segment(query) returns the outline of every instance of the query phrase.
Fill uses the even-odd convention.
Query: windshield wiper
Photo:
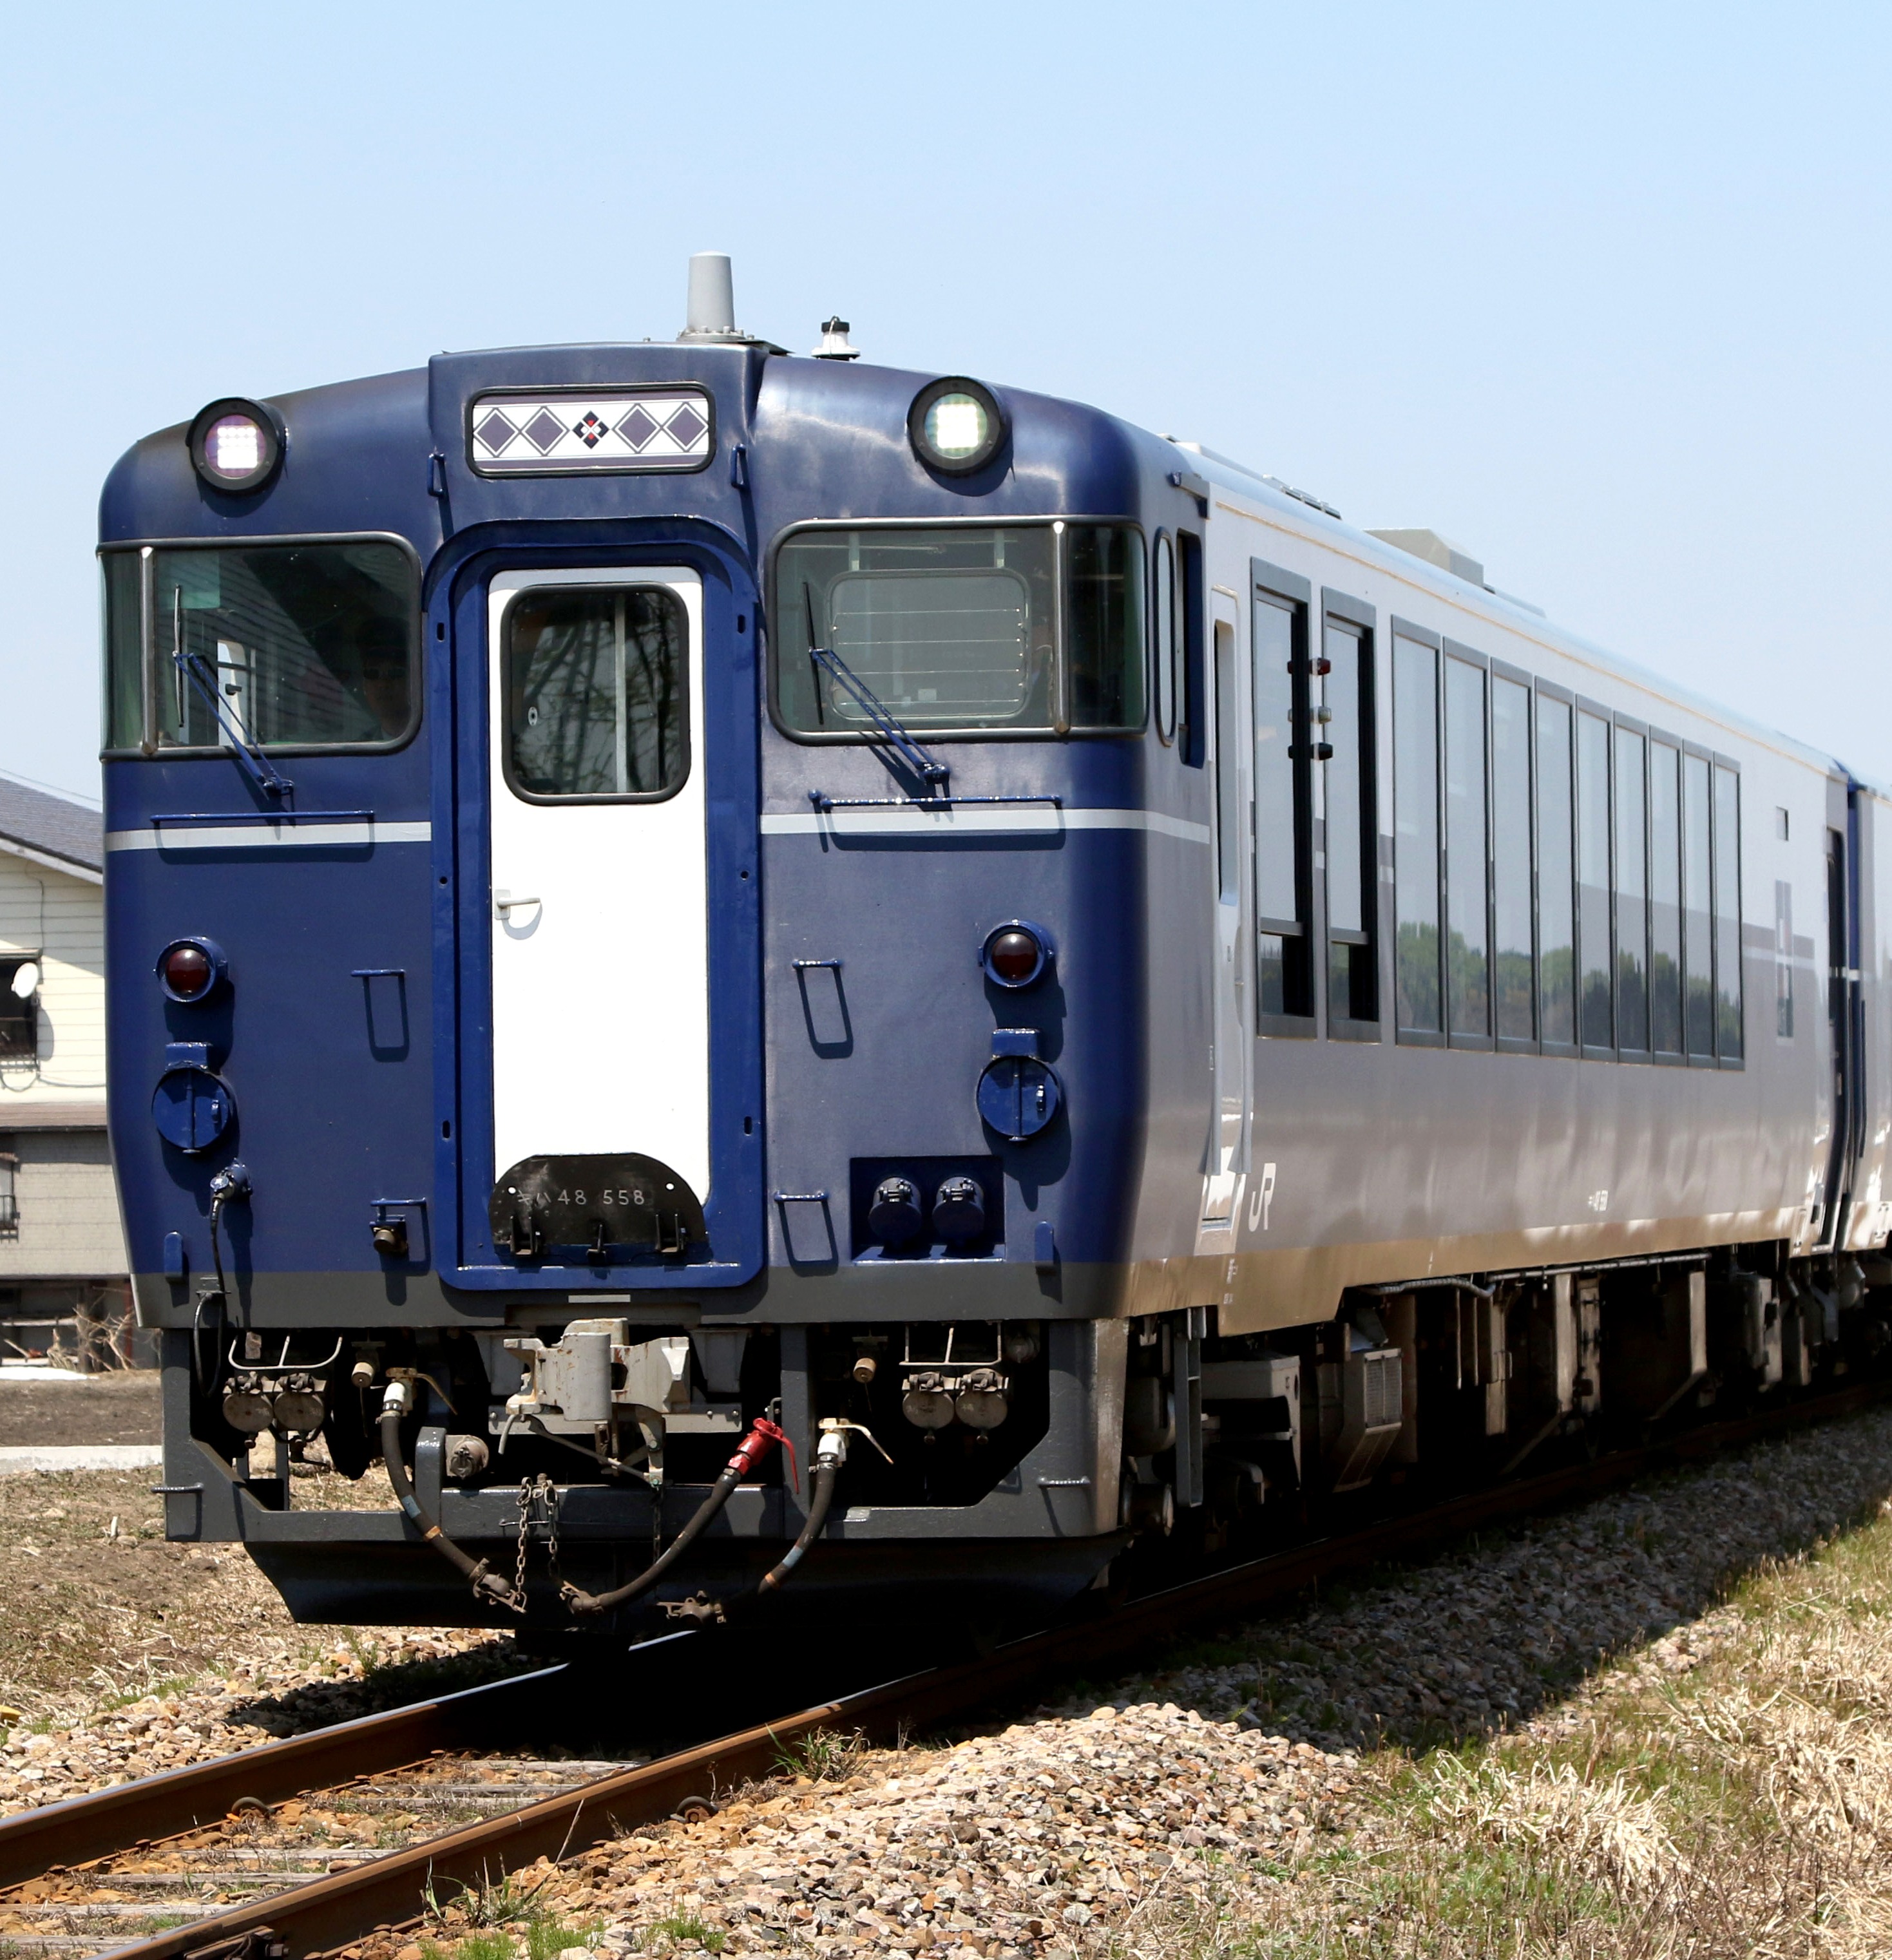
[[[214,721],[228,736],[232,755],[260,791],[273,798],[283,799],[293,788],[293,782],[276,770],[259,746],[253,745],[238,719],[229,711],[217,688],[215,673],[202,656],[186,651],[180,587],[174,589],[174,642],[171,657],[180,678],[195,687],[209,708]],[[178,719],[182,732],[184,702],[180,689],[178,700]]]
[[[804,603],[807,615],[808,657],[818,668],[825,670],[853,700],[882,740],[893,749],[909,769],[929,787],[926,797],[911,797],[913,801],[945,800],[950,767],[922,746],[874,692],[853,673],[833,648],[816,646],[817,635],[811,593],[804,583]]]

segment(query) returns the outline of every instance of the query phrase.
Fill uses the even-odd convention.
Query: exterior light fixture
[[[177,940],[167,946],[159,956],[156,969],[161,988],[168,999],[182,1004],[196,1004],[209,998],[225,975],[228,963],[221,950],[212,941],[199,937]]]
[[[1050,934],[1043,927],[1029,921],[1012,920],[997,926],[989,933],[982,944],[979,959],[987,978],[997,985],[1014,989],[1028,987],[1038,980],[1056,953]]]
[[[192,462],[201,479],[212,488],[227,494],[241,494],[259,489],[271,479],[280,464],[284,447],[284,428],[279,418],[267,406],[243,398],[225,398],[213,402],[201,410],[192,424],[188,440]]]
[[[981,383],[957,376],[935,380],[919,391],[909,409],[909,438],[919,458],[933,469],[951,475],[969,474],[983,469],[999,453],[1009,433],[1008,418],[994,394]]]

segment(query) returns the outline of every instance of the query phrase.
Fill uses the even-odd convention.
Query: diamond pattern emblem
[[[684,451],[693,450],[709,427],[706,419],[694,406],[686,402],[671,414],[666,425],[667,433]]]
[[[542,407],[525,425],[523,433],[543,456],[548,453],[565,433],[565,424],[547,409]]]
[[[498,456],[518,436],[518,428],[507,416],[495,408],[481,420],[474,431],[476,438],[489,454]]]
[[[468,457],[479,473],[495,476],[602,471],[689,471],[702,467],[712,452],[713,412],[705,390],[689,384],[654,386],[647,383],[572,388],[549,386],[542,391],[508,388],[475,397],[471,406]]]
[[[658,431],[659,424],[642,405],[639,404],[618,424],[617,434],[634,451],[641,452]]]

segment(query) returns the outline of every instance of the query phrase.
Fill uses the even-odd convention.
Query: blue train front
[[[1188,988],[1150,1017],[1153,940],[1208,937],[1207,788],[1174,701],[1151,702],[1148,639],[1198,562],[1171,446],[1065,402],[771,349],[711,308],[679,341],[441,355],[425,370],[209,409],[133,448],[104,491],[112,1126],[142,1319],[165,1330],[167,1518],[173,1537],[242,1541],[301,1618],[349,1620],[635,1624],[753,1592],[820,1507],[820,1532],[782,1600],[935,1588],[956,1615],[988,1620],[1082,1588],[1170,1497],[1123,1485],[1126,1420],[1161,1450],[1168,1370],[1200,1189],[1209,1026]],[[406,1511],[302,1507],[290,1464],[317,1437],[338,1470],[358,1476],[385,1449]],[[1167,1150],[1176,1242],[1132,1271],[1132,1221],[1163,1197],[1145,1165]],[[696,1520],[701,1532],[648,1584],[639,1575]]]

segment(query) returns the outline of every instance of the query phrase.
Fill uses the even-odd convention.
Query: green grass
[[[726,1943],[727,1934],[693,1914],[677,1914],[655,1922],[650,1930],[677,1942],[693,1939],[712,1954],[721,1952]]]

